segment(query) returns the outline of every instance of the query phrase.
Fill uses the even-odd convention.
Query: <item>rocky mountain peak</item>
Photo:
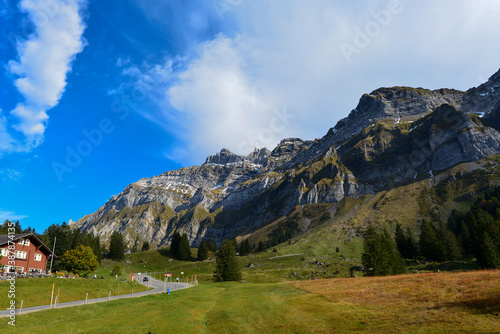
[[[255,164],[264,165],[269,157],[271,153],[267,148],[263,148],[259,149],[256,148],[254,151],[249,154],[246,158],[246,160],[251,162]]]
[[[245,160],[245,157],[233,153],[229,150],[225,148],[224,147],[221,151],[213,155],[208,156],[204,164],[219,164],[224,165],[229,163],[233,163],[240,162]]]
[[[305,141],[299,138],[287,138],[282,140],[271,153],[271,156],[276,157],[293,155],[299,152],[302,148],[306,148],[308,143],[311,143],[311,141]]]
[[[461,91],[450,89],[429,90],[421,88],[401,87],[391,87],[389,88],[380,88],[374,91],[369,94],[365,94],[361,97],[357,106],[347,117],[339,121],[336,126],[332,129],[331,133],[334,137],[334,142],[341,142],[350,138],[377,120],[388,119],[398,119],[409,120],[417,118],[435,109],[444,103],[459,108],[466,93]]]

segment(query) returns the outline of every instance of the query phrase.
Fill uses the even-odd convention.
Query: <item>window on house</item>
[[[37,261],[41,261],[42,259],[42,254],[40,254],[36,253],[34,257],[34,260]]]
[[[20,259],[26,259],[26,255],[27,253],[23,251],[16,251],[15,254],[15,258]]]
[[[29,246],[30,244],[30,240],[28,239],[26,239],[24,244],[25,246]]]
[[[18,242],[18,244],[23,245],[24,245],[24,239],[20,239]]]
[[[6,248],[2,248],[1,250],[1,254],[3,257],[7,257],[8,255],[8,249]]]

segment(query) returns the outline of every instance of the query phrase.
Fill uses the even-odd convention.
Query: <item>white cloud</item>
[[[200,162],[207,155],[226,147],[240,154],[248,154],[248,145],[242,145],[252,139],[271,148],[282,138],[291,136],[312,139],[323,136],[329,128],[353,109],[361,95],[382,86],[409,85],[435,89],[443,87],[466,89],[481,83],[478,78],[491,76],[500,66],[497,57],[500,47],[494,40],[494,31],[500,31],[500,21],[496,19],[500,3],[488,0],[471,2],[463,0],[442,2],[397,0],[353,2],[318,0],[311,1],[291,0],[261,1],[243,1],[224,14],[239,24],[236,32],[221,34],[192,48],[193,52],[186,57],[181,69],[173,69],[161,63],[159,70],[169,74],[169,84],[148,87],[164,114],[175,115],[183,120],[182,131],[164,121],[165,127],[182,133],[183,146],[172,149],[184,163]],[[273,123],[277,111],[285,109],[292,115],[285,127]],[[358,50],[347,58],[340,45],[346,44],[354,45]],[[148,70],[140,69],[144,75],[154,65],[149,65]],[[162,117],[151,117],[161,123]]]
[[[21,220],[29,217],[27,216],[18,214],[12,211],[4,211],[4,210],[0,208],[0,222],[4,222],[5,220],[14,221]]]
[[[47,110],[57,105],[65,89],[67,73],[71,70],[71,63],[77,54],[83,50],[85,42],[82,36],[85,28],[80,12],[86,6],[87,0],[22,0],[19,5],[20,10],[27,14],[34,26],[34,33],[17,45],[18,59],[9,62],[9,71],[18,76],[14,83],[24,100],[10,113],[20,121],[12,126],[26,137],[26,144],[28,148],[38,145],[43,139],[43,135],[48,119]]]

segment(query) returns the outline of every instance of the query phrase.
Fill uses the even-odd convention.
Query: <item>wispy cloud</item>
[[[20,171],[14,170],[8,167],[7,168],[1,169],[0,172],[0,178],[3,182],[4,183],[7,181],[17,181],[23,177],[23,175]]]
[[[19,120],[11,127],[22,133],[25,138],[22,142],[13,142],[12,135],[6,127],[5,118],[0,126],[0,136],[8,139],[0,149],[5,150],[19,150],[32,148],[40,144],[43,140],[44,131],[49,118],[47,111],[57,105],[66,87],[66,77],[71,68],[71,63],[77,54],[81,52],[85,45],[85,41],[82,37],[85,27],[81,12],[87,4],[87,0],[22,0],[19,4],[19,9],[28,16],[34,27],[34,33],[17,45],[18,59],[10,61],[8,67],[11,73],[19,77],[13,82],[24,99],[11,111],[11,115]]]
[[[0,223],[2,223],[6,220],[13,221],[21,220],[27,218],[29,217],[25,215],[18,214],[12,211],[4,211],[4,210],[0,208]]]

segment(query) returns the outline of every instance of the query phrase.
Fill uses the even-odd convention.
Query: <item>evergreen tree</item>
[[[500,202],[494,198],[490,201],[484,201],[478,204],[478,206],[473,208],[469,214],[465,216],[466,223],[468,228],[468,238],[469,252],[475,256],[479,264],[485,268],[500,268],[500,221],[495,219],[493,215],[497,214],[497,208],[500,207]]]
[[[399,223],[397,223],[395,233],[395,241],[398,249],[404,258],[409,258],[408,255],[408,242],[406,234]]]
[[[455,261],[460,259],[462,252],[456,237],[454,233],[442,222],[439,226],[438,233],[439,237],[443,244],[445,249],[444,260]]]
[[[419,250],[418,243],[411,229],[408,226],[406,233],[406,255],[408,259],[415,259],[417,258],[419,254]]]
[[[217,252],[216,263],[216,268],[214,273],[214,277],[216,281],[236,281],[241,280],[241,269],[239,266],[236,254],[236,250],[232,241],[230,240],[224,240],[221,246]]]
[[[64,221],[61,225],[57,224],[52,224],[46,229],[41,237],[42,242],[51,250],[53,249],[55,240],[55,245],[54,254],[57,256],[53,258],[53,262],[52,271],[54,272],[62,269],[60,262],[65,252],[71,249],[72,233],[68,225]]]
[[[77,228],[78,229],[73,230],[70,236],[71,238],[71,244],[70,249],[74,249],[78,246],[82,245],[86,245],[89,246],[84,241],[84,237],[81,231]]]
[[[190,260],[191,258],[191,251],[189,241],[187,235],[188,234],[183,234],[180,241],[178,253],[177,255],[178,259],[183,260]]]
[[[494,242],[494,239],[484,230],[483,235],[481,248],[482,256],[478,262],[485,268],[500,268],[500,245]]]
[[[116,232],[114,232],[111,237],[109,249],[109,254],[110,258],[116,261],[121,261],[125,259],[124,249],[125,251],[125,249],[123,237],[120,233]]]
[[[367,230],[364,237],[363,245],[362,262],[367,276],[372,276],[393,275],[402,273],[406,271],[405,263],[398,250],[395,241],[387,230],[380,234],[378,234],[371,224]]]
[[[216,244],[213,240],[209,239],[207,243],[209,250],[213,253],[215,253],[217,249],[217,245]]]
[[[109,248],[108,250],[104,244],[102,244],[101,247],[101,253],[103,258],[106,255],[110,255],[108,254],[109,252]]]
[[[262,252],[266,250],[266,249],[263,242],[261,241],[259,241],[258,248],[257,247],[257,252]]]
[[[415,259],[418,255],[418,245],[415,237],[413,233],[409,227],[407,228],[406,233],[402,228],[399,223],[396,225],[395,240],[398,250],[403,258],[408,259]]]
[[[198,252],[197,259],[199,261],[203,261],[207,259],[210,251],[208,246],[208,242],[204,240],[202,240],[198,248]]]
[[[422,224],[421,230],[420,243],[420,252],[423,256],[429,260],[434,261],[442,261],[445,259],[446,251],[445,247],[434,225],[424,220]]]
[[[387,229],[384,229],[384,232],[378,237],[382,239],[381,240],[382,252],[388,255],[384,260],[382,266],[383,270],[381,270],[380,275],[394,275],[401,274],[406,272],[406,266],[405,262],[397,248],[396,244],[393,238]]]
[[[362,263],[365,270],[365,274],[368,276],[375,276],[375,269],[381,261],[380,246],[379,242],[380,242],[376,231],[370,223],[364,236],[363,243]]]
[[[144,241],[142,246],[141,251],[148,251],[150,249],[150,245],[149,242],[145,241]]]
[[[178,257],[180,244],[181,240],[181,236],[179,232],[177,231],[175,231],[172,236],[171,244],[170,246],[170,250],[171,252],[174,257]]]
[[[240,256],[244,256],[250,253],[252,250],[248,239],[246,239],[242,241],[240,245],[240,249],[239,254]]]

